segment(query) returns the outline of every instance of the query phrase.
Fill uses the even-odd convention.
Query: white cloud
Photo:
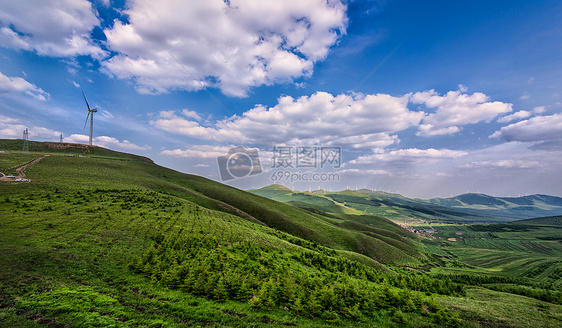
[[[489,122],[494,118],[500,114],[512,111],[512,104],[495,101],[491,103],[485,94],[477,92],[470,95],[462,93],[467,88],[461,85],[459,91],[450,91],[444,96],[439,95],[435,90],[414,93],[411,97],[411,102],[415,104],[422,104],[429,108],[436,108],[435,112],[429,114],[424,118],[417,135],[422,136],[427,136],[447,134],[452,134],[460,131],[460,126],[470,124],[478,123],[482,121]]]
[[[72,83],[76,88],[80,88],[80,84],[79,84],[73,80]]]
[[[23,93],[36,99],[43,101],[47,100],[50,96],[49,94],[40,88],[35,85],[30,83],[24,79],[19,77],[8,77],[0,72],[0,95],[4,94]]]
[[[536,142],[557,140],[562,141],[562,114],[557,113],[549,116],[538,116],[503,127],[490,136],[492,138],[500,138],[509,141]]]
[[[164,150],[160,152],[163,155],[174,157],[207,159],[214,158],[227,154],[231,147],[227,146],[198,145],[193,145],[185,149]]]
[[[314,63],[325,58],[330,48],[345,31],[347,21],[345,5],[338,1],[309,0],[264,1],[242,0],[223,1],[219,0],[199,1],[171,0],[159,1],[157,7],[152,0],[131,0],[123,13],[128,16],[128,24],[116,20],[113,27],[105,30],[108,46],[119,54],[103,63],[107,73],[122,79],[133,79],[137,84],[137,90],[142,93],[165,93],[173,89],[198,90],[208,86],[219,87],[224,94],[241,97],[246,96],[250,87],[289,81],[312,73]]]
[[[535,168],[540,167],[540,162],[533,160],[528,160],[506,159],[501,160],[497,160],[477,161],[466,164],[459,166],[462,168],[474,168],[483,169],[496,168],[503,169],[508,168],[506,169],[520,168],[518,169]]]
[[[90,37],[91,30],[100,23],[93,10],[91,3],[85,0],[60,0],[58,1],[4,1],[0,9],[0,44],[6,47],[31,51],[35,51],[40,55],[63,57],[82,55],[89,55],[99,59],[105,57],[105,51],[93,43]]]
[[[161,111],[150,123],[157,128],[173,133],[203,140],[212,140],[221,143],[249,144],[267,146],[286,144],[338,146],[350,146],[354,148],[383,148],[400,142],[396,133],[413,126],[418,126],[418,135],[428,136],[452,134],[460,131],[462,125],[473,124],[483,121],[488,122],[501,113],[512,111],[512,105],[499,102],[489,102],[487,96],[481,93],[470,95],[462,94],[458,91],[452,91],[441,97],[433,90],[398,97],[382,94],[365,95],[361,94],[345,95],[334,95],[324,92],[318,92],[311,95],[295,98],[288,96],[279,97],[277,105],[269,108],[259,104],[239,116],[235,115],[229,118],[210,124],[202,124],[200,114],[189,110],[184,110],[180,113],[172,111]],[[407,108],[410,101],[415,104],[422,104],[429,108],[437,108],[436,112],[428,115],[422,111],[412,111]],[[521,111],[514,115],[523,118],[525,112]]]
[[[533,112],[521,110],[523,111],[519,111],[510,115],[508,115],[498,119],[497,122],[501,123],[505,123],[516,120],[524,119],[529,117],[533,114],[531,113]]]
[[[0,138],[12,139],[13,138],[22,138],[23,131],[27,126],[20,124],[19,120],[0,115]]]
[[[214,130],[213,129],[200,126],[198,122],[189,120],[189,118],[194,118],[195,115],[200,121],[200,117],[196,112],[186,111],[188,112],[182,111],[183,116],[179,116],[174,113],[174,111],[163,111],[159,112],[158,118],[150,121],[150,124],[158,128],[174,134],[178,134],[204,140],[208,140],[212,139]]]
[[[399,142],[398,137],[391,134],[418,124],[425,113],[408,111],[408,96],[394,97],[385,94],[367,95],[356,94],[349,97],[343,94],[335,96],[325,92],[318,92],[312,95],[295,98],[285,96],[278,99],[278,104],[270,108],[259,105],[239,116],[235,115],[227,119],[216,122],[212,127],[205,127],[187,117],[168,112],[160,112],[158,118],[149,122],[154,126],[172,133],[184,135],[204,140],[242,144],[250,144],[270,146],[283,144],[316,145],[351,145],[357,148],[383,147]],[[345,99],[345,103],[339,106]]]
[[[23,131],[28,128],[30,140],[36,139],[47,141],[57,141],[61,133],[61,132],[52,130],[44,127],[40,127],[24,125],[20,120],[0,115],[0,138],[5,138],[10,139],[23,137]]]
[[[349,164],[371,164],[383,162],[391,162],[395,161],[408,162],[422,162],[427,163],[436,160],[461,158],[460,157],[467,156],[468,152],[458,150],[444,149],[435,149],[431,148],[427,149],[421,149],[412,148],[408,149],[402,149],[390,151],[379,149],[374,149],[372,154],[360,156],[356,159],[349,161]]]
[[[183,115],[188,118],[192,118],[196,120],[197,121],[201,121],[202,119],[198,113],[194,111],[191,111],[187,109],[183,109],[182,112]]]
[[[533,110],[534,113],[541,114],[545,112],[546,111],[546,107],[544,106],[536,106],[538,107],[534,107]]]
[[[525,91],[521,97],[520,98],[520,99],[525,100],[530,98],[531,97],[529,93],[526,91]]]
[[[354,169],[345,169],[337,171],[339,173],[344,174],[348,174],[367,175],[386,175],[390,176],[394,174],[391,174],[393,173],[386,170],[382,170],[364,169],[358,169],[352,168]]]
[[[460,131],[460,128],[457,126],[451,126],[437,129],[431,124],[422,124],[419,126],[419,130],[417,134],[419,136],[423,136],[428,137],[438,135],[447,135],[456,133]]]
[[[147,145],[143,146],[139,146],[127,140],[120,141],[114,137],[104,136],[99,136],[93,138],[92,142],[94,146],[98,146],[111,149],[132,150],[149,150],[152,148]],[[89,141],[89,136],[80,134],[73,134],[63,140],[64,142],[73,143],[78,143],[87,144]]]

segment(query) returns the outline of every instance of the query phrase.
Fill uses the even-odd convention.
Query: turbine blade
[[[88,114],[85,122],[84,129],[85,129],[88,122],[89,117],[90,115],[90,111],[88,111]]]
[[[82,91],[85,101],[87,105],[88,110],[90,111],[90,108],[86,98],[84,92]]]

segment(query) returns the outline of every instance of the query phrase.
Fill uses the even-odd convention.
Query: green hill
[[[128,327],[132,326],[169,327],[200,326],[266,327],[292,325],[316,327],[330,325],[363,326],[393,326],[398,322],[408,322],[412,325],[457,324],[456,314],[443,308],[429,294],[464,296],[463,286],[397,267],[420,265],[428,261],[416,236],[381,218],[373,222],[371,217],[354,220],[310,209],[297,208],[196,176],[185,174],[156,165],[146,158],[83,145],[73,145],[59,149],[40,143],[30,144],[30,154],[21,154],[19,140],[1,140],[0,168],[15,168],[45,154],[51,154],[25,170],[32,182],[0,181],[0,326],[19,327],[51,326],[56,327]]]
[[[153,161],[148,158],[141,156],[110,150],[102,147],[79,144],[68,143],[46,142],[28,141],[29,152],[33,153],[50,154],[81,155],[87,155],[91,157],[105,157],[117,159],[132,160],[136,160],[152,162]],[[21,153],[24,141],[21,139],[14,140],[10,139],[0,139],[0,150],[7,151],[12,151],[12,154]]]
[[[536,225],[553,226],[557,226],[562,227],[562,216],[550,216],[548,217],[543,217],[514,221],[510,223],[513,224],[523,224]]]
[[[300,207],[293,206],[240,190],[197,176],[185,174],[162,167],[143,157],[84,145],[67,145],[60,149],[48,143],[30,143],[30,154],[21,154],[21,140],[0,140],[0,171],[13,170],[38,158],[44,157],[24,171],[31,182],[0,181],[0,327],[281,327],[288,326],[311,327],[421,327],[494,327],[494,318],[487,309],[493,307],[495,317],[505,313],[523,313],[500,320],[502,326],[556,326],[562,321],[561,296],[543,288],[537,293],[526,289],[536,286],[531,282],[515,289],[475,289],[456,276],[434,276],[434,271],[460,270],[464,265],[448,251],[448,242],[419,238],[383,217],[367,214],[353,206],[367,202],[371,196],[349,191],[337,195],[346,198],[335,200],[326,192],[296,193],[277,185],[260,190],[269,197],[285,197]],[[558,263],[544,258],[535,268],[537,277],[558,277]],[[539,253],[547,251],[535,243],[524,243]],[[407,199],[393,194],[394,201],[406,203]],[[530,311],[536,312],[532,319],[526,314]]]

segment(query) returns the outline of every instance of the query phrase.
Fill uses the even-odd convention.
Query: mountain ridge
[[[347,211],[361,211],[368,214],[388,217],[393,219],[406,218],[429,220],[440,220],[444,222],[505,222],[536,217],[562,214],[562,198],[550,195],[538,194],[516,197],[498,197],[477,193],[469,193],[447,198],[433,198],[429,199],[409,198],[402,195],[364,189],[355,191],[349,189],[336,192],[315,191],[311,192],[293,191],[285,187],[275,185],[271,185],[263,188],[250,190],[250,192],[280,201],[303,207],[311,205],[320,210],[334,214]]]

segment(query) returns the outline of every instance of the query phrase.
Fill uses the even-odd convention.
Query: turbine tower
[[[92,142],[93,126],[93,114],[98,111],[97,110],[96,108],[92,109],[90,109],[90,107],[85,96],[84,92],[82,91],[88,110],[88,113],[84,127],[84,130],[86,126],[88,121],[88,118],[90,118],[90,126],[89,141],[89,145],[92,146]]]

